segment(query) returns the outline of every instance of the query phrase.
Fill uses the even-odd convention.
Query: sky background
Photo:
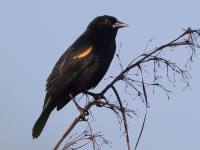
[[[45,92],[45,83],[54,65],[63,52],[67,49],[86,28],[90,21],[97,16],[106,14],[114,16],[119,20],[129,25],[127,28],[120,29],[116,39],[117,51],[122,43],[120,55],[122,63],[124,67],[132,60],[143,52],[148,41],[155,38],[149,45],[149,50],[166,43],[174,39],[182,33],[182,29],[189,27],[196,28],[200,28],[199,15],[200,0],[194,0],[186,1],[176,0],[160,1],[156,0],[146,1],[116,1],[112,0],[106,1],[95,1],[89,0],[81,1],[75,0],[70,2],[65,0],[56,1],[48,0],[29,0],[9,0],[0,2],[0,68],[1,72],[0,77],[0,150],[34,150],[39,149],[48,150],[53,148],[64,132],[73,120],[79,114],[72,101],[60,111],[53,111],[40,137],[34,140],[32,138],[32,128],[35,122],[41,113]],[[152,88],[148,88],[148,98],[150,107],[148,110],[146,124],[137,150],[190,150],[200,150],[200,122],[199,79],[200,73],[199,69],[200,59],[199,49],[191,68],[187,68],[192,76],[190,83],[191,88],[183,89],[185,86],[178,77],[175,83],[176,87],[163,80],[163,84],[169,89],[173,91],[170,95],[169,101],[164,91],[156,89],[155,94],[152,94]],[[111,111],[94,107],[92,110],[96,122],[92,124],[95,132],[101,131],[105,138],[114,143],[110,147],[105,145],[101,149],[110,149],[117,150],[126,149],[126,140],[120,127],[115,116]],[[139,134],[142,124],[145,112],[145,107],[141,100],[137,99],[133,102],[133,98],[124,94],[124,84],[117,84],[116,88],[122,92],[121,96],[123,100],[129,101],[129,108],[136,110],[137,115],[128,120],[131,148],[133,149]],[[183,68],[187,61],[188,53],[187,49],[183,48],[176,51],[166,52],[166,58],[176,62]],[[116,56],[105,77],[116,76],[120,71],[119,63]],[[82,122],[76,126],[71,134],[80,133],[86,127],[86,123]],[[92,92],[100,92],[111,80],[103,80]],[[149,72],[145,76],[146,80],[152,81],[152,72],[153,68],[150,64],[148,67]],[[111,92],[106,95],[115,100],[114,94]],[[160,74],[166,76],[165,71]],[[86,101],[83,98],[81,105]],[[59,149],[65,144],[65,140]],[[87,149],[92,149],[90,145]]]

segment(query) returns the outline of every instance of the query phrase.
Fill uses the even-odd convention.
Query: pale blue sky
[[[121,56],[121,60],[125,66],[133,59],[144,51],[145,46],[150,39],[157,38],[150,44],[149,49],[166,43],[172,40],[182,33],[182,29],[187,27],[200,28],[199,15],[200,0],[194,0],[186,1],[176,0],[160,1],[156,0],[146,1],[116,1],[112,0],[99,2],[90,0],[81,1],[75,0],[71,2],[64,0],[57,1],[47,0],[40,1],[38,0],[31,1],[23,0],[0,1],[0,67],[1,71],[0,80],[0,149],[5,150],[34,150],[39,149],[48,150],[53,148],[66,129],[78,114],[78,111],[72,102],[59,112],[53,111],[44,130],[39,138],[34,140],[32,138],[32,128],[42,109],[43,101],[45,94],[45,82],[53,67],[60,56],[85,29],[90,21],[97,16],[106,14],[115,16],[119,20],[130,26],[119,30],[116,41],[118,49],[122,41]],[[199,81],[200,72],[199,69],[200,61],[199,57],[200,53],[197,50],[197,55],[192,66],[192,70],[188,68],[192,76],[190,83],[191,87],[182,92],[184,86],[177,77],[175,89],[171,84],[163,82],[167,87],[173,91],[170,95],[170,100],[167,99],[165,93],[161,90],[157,89],[155,94],[152,96],[152,88],[148,89],[150,107],[149,108],[145,127],[137,150],[200,150],[200,121]],[[101,149],[110,149],[117,150],[126,149],[126,144],[125,137],[121,136],[123,132],[120,128],[116,119],[112,112],[94,107],[92,110],[93,114],[96,118],[96,123],[93,123],[95,131],[102,131],[105,136],[109,141],[113,142],[112,147],[105,146]],[[132,101],[130,96],[122,95],[123,99],[131,101],[129,107],[137,111],[138,117],[129,118],[129,123],[131,147],[133,149],[141,127],[145,110],[144,106],[140,100]],[[183,69],[187,59],[187,52],[184,48],[174,53],[170,53],[167,58],[171,59],[178,63]],[[116,56],[111,66],[105,77],[114,76],[121,71]],[[99,92],[112,80],[102,81],[93,91]],[[82,131],[85,127],[86,123],[81,123],[73,130],[72,134]],[[122,85],[115,86],[123,92]],[[112,98],[115,99],[112,92],[107,94],[108,98],[112,93]],[[152,80],[150,74],[148,80]],[[84,105],[84,98],[81,104]],[[148,66],[150,71],[152,66]],[[59,148],[62,149],[63,145]]]

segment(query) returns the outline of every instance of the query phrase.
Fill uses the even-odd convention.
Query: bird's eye
[[[111,23],[111,21],[107,19],[105,20],[105,24],[110,25]]]

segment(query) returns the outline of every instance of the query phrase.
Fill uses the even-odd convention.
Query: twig
[[[124,108],[121,101],[120,97],[115,87],[114,86],[110,87],[112,88],[116,96],[119,103],[121,112],[122,114],[123,120],[125,131],[127,144],[128,150],[130,150],[130,145],[129,138],[128,129],[127,120],[125,114]]]

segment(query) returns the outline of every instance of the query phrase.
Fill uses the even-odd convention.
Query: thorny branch
[[[190,54],[188,59],[186,63],[186,67],[193,62],[193,58],[196,54],[196,49],[200,48],[200,46],[198,43],[198,39],[200,35],[200,30],[194,30],[190,28],[184,30],[184,33],[182,34],[174,40],[166,44],[156,48],[147,52],[147,46],[145,49],[144,53],[139,56],[129,63],[129,65],[124,69],[122,71],[119,75],[114,78],[112,82],[105,87],[99,95],[93,98],[93,100],[89,101],[83,109],[88,110],[93,106],[108,108],[114,112],[120,124],[123,122],[125,131],[128,150],[130,149],[130,145],[128,129],[128,125],[126,116],[133,117],[130,115],[136,113],[132,110],[122,106],[123,102],[122,102],[116,89],[114,86],[115,82],[121,81],[125,82],[127,86],[125,87],[131,87],[136,94],[143,102],[146,106],[147,109],[148,105],[146,89],[147,86],[159,87],[167,93],[167,97],[169,98],[168,92],[172,92],[166,89],[163,85],[159,83],[160,77],[158,71],[160,69],[166,69],[166,73],[168,81],[174,85],[174,84],[169,75],[171,71],[175,79],[175,75],[179,75],[181,79],[186,85],[187,88],[189,85],[189,81],[188,81],[191,77],[189,73],[185,70],[181,69],[176,63],[170,61],[161,56],[161,53],[168,48],[172,49],[176,49],[178,47],[183,47],[188,49]],[[83,133],[75,137],[75,135],[69,137],[70,142],[68,140],[63,149],[76,149],[81,148],[86,145],[92,141],[93,149],[100,149],[100,145],[105,144],[110,145],[111,143],[103,137],[103,136],[100,132],[94,133],[90,122],[87,121],[88,127]],[[142,71],[147,72],[144,67],[148,62],[153,62],[153,83],[145,82]],[[80,121],[81,115],[78,115],[67,130],[63,135],[54,148],[54,150],[57,150],[62,142],[69,134],[76,125]],[[114,92],[118,100],[114,103],[109,100],[105,99],[104,95],[106,94],[109,89],[113,89]],[[88,141],[78,147],[74,148],[71,147],[84,140]],[[143,124],[137,143],[138,144],[140,136],[141,136],[145,121],[146,117],[146,113]],[[139,76],[142,78],[139,80],[133,79],[133,76]],[[136,73],[132,74],[129,72],[136,68]],[[117,55],[118,59],[120,60],[119,55]],[[122,66],[120,61],[120,66]],[[125,90],[126,94],[128,92]],[[142,87],[142,89],[138,87]],[[137,146],[136,144],[135,150]]]

